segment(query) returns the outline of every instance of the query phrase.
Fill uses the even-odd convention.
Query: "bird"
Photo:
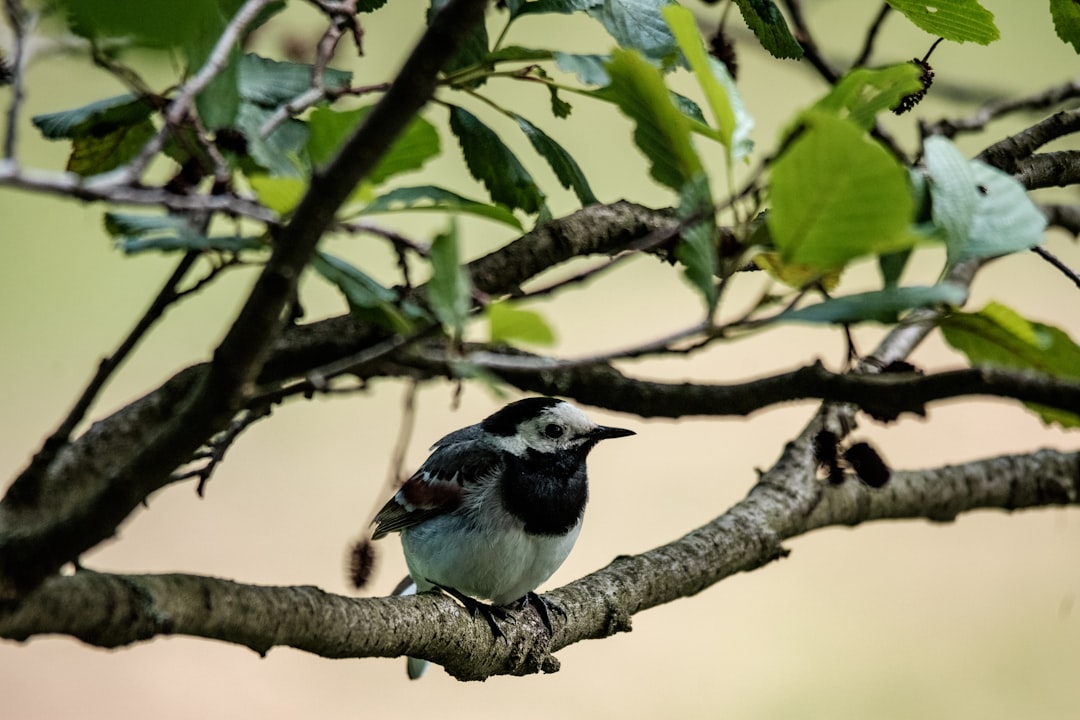
[[[497,638],[503,634],[496,619],[504,619],[513,603],[520,609],[533,604],[550,634],[552,630],[548,607],[558,608],[533,592],[565,561],[579,534],[588,497],[586,458],[599,441],[634,435],[632,430],[595,424],[574,404],[552,397],[530,397],[510,403],[480,422],[449,433],[431,447],[431,454],[374,516],[373,541],[398,531],[409,574],[393,593],[401,595],[440,590],[458,599],[474,616],[482,615]],[[408,658],[408,677],[418,679],[427,667],[427,660]]]

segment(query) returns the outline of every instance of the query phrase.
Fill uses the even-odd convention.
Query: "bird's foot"
[[[461,603],[474,619],[479,615],[487,622],[495,639],[504,638],[505,634],[497,622],[500,620],[505,620],[508,616],[508,611],[504,608],[487,604],[470,597],[453,588],[435,583],[431,583],[437,588]]]
[[[561,615],[565,619],[567,616],[565,609],[555,601],[530,591],[520,600],[520,609],[524,610],[528,605],[532,605],[536,610],[540,618],[542,623],[548,632],[549,636],[553,635],[553,627],[550,615],[550,611],[554,611]]]

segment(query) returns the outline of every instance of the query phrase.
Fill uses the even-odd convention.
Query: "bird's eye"
[[[544,432],[546,436],[552,439],[556,439],[562,436],[564,432],[563,427],[557,424],[552,423],[547,425],[544,429]]]

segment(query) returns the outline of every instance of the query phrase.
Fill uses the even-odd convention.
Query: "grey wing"
[[[415,474],[410,477],[374,518],[375,529],[371,538],[378,539],[390,533],[411,527],[437,516],[452,512],[460,507],[468,486],[499,471],[501,460],[498,453],[481,443],[460,441],[441,444],[472,428],[465,428],[449,435],[436,445],[436,449]]]

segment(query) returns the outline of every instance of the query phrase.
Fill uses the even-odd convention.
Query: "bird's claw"
[[[524,610],[526,606],[531,604],[536,610],[540,618],[542,623],[548,632],[549,636],[554,634],[553,626],[551,620],[550,611],[554,611],[560,614],[565,619],[567,614],[564,608],[553,600],[549,599],[530,591],[521,599],[520,604],[521,609]]]
[[[433,583],[434,587],[449,595],[461,603],[473,618],[480,616],[487,622],[494,638],[505,638],[505,634],[497,622],[508,618],[508,613],[506,609],[481,602],[462,593],[453,588]]]

